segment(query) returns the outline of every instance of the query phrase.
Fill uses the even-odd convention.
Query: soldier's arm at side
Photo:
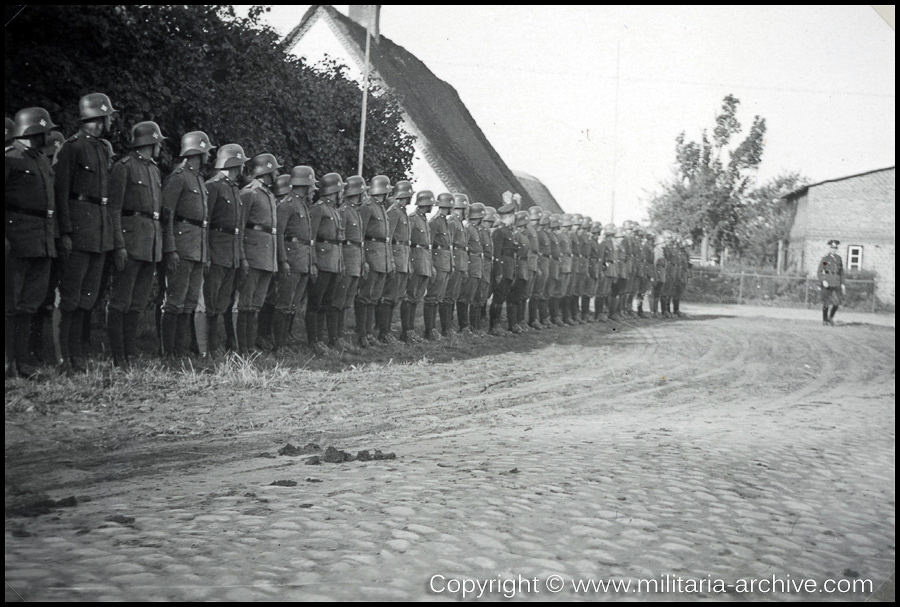
[[[174,217],[177,209],[177,205],[183,188],[183,181],[179,174],[169,176],[163,185],[161,198],[162,214],[163,252],[165,254],[176,252],[174,233]]]
[[[287,258],[285,244],[285,232],[288,221],[292,213],[293,209],[291,200],[286,200],[276,206],[276,233],[277,259],[279,264],[287,262]]]
[[[54,185],[54,190],[60,236],[68,236],[72,231],[69,203],[70,186],[75,162],[75,151],[72,145],[64,142],[57,152],[56,159]]]
[[[120,162],[114,165],[109,180],[109,197],[108,204],[112,223],[113,245],[115,250],[125,249],[125,243],[122,230],[122,213],[126,189],[128,170],[124,163]]]

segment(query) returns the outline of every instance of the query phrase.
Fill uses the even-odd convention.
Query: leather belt
[[[211,225],[209,229],[215,231],[228,234],[239,235],[239,227],[231,227],[220,225]]]
[[[435,244],[434,244],[430,247],[434,250],[452,250],[452,248],[447,246]]]
[[[289,242],[305,244],[309,246],[314,246],[315,241],[311,240],[302,239],[297,237],[287,237],[286,235],[285,240]]]
[[[400,240],[396,238],[392,238],[391,241],[392,244],[398,244],[406,246],[410,246],[410,241],[408,240]]]
[[[429,250],[433,248],[433,245],[422,244],[414,243],[410,243],[409,247],[414,248],[420,248],[424,249]]]
[[[374,237],[368,237],[368,236],[364,238],[366,241],[370,241],[382,243],[388,244],[388,239],[386,238]]]
[[[363,242],[361,241],[348,240],[350,239],[342,241],[342,244],[347,245],[351,245],[362,248]]]
[[[175,221],[183,223],[187,223],[195,226],[203,228],[207,227],[208,223],[206,220],[199,220],[178,216],[173,217]]]
[[[135,210],[127,210],[123,209],[121,213],[123,217],[126,216],[134,216],[147,218],[155,221],[159,221],[160,217],[160,212],[151,212]]]
[[[343,244],[343,241],[334,239],[316,237],[315,242],[339,245]]]
[[[262,224],[257,224],[248,222],[246,225],[246,228],[256,231],[267,232],[275,236],[277,232],[276,227],[266,226]]]
[[[109,199],[105,197],[100,197],[92,196],[81,194],[76,194],[73,198],[76,200],[98,205],[106,205]]]
[[[39,210],[37,209],[31,209],[20,207],[13,205],[7,205],[6,210],[10,212],[43,218],[52,218],[55,212],[54,209]]]

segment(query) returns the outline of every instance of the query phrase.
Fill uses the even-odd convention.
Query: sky
[[[711,129],[724,96],[732,93],[741,100],[738,118],[747,130],[757,114],[766,119],[768,130],[757,184],[787,172],[797,172],[816,182],[895,165],[895,32],[870,6],[736,7],[418,6],[382,5],[380,32],[420,58],[438,77],[453,85],[482,130],[510,168],[533,174],[544,182],[566,211],[585,213],[603,221],[646,220],[647,203],[673,172],[676,136],[683,131],[689,139],[699,138],[703,129]],[[309,5],[273,6],[265,21],[284,35],[299,22]],[[347,5],[334,5],[346,15]]]

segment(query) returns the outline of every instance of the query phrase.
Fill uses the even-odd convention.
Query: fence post
[[[742,270],[740,275],[739,284],[738,304],[740,305],[742,302],[742,298],[744,282],[744,271]]]
[[[808,309],[809,307],[808,299],[809,293],[809,278],[805,276],[804,281],[804,303],[806,308]]]
[[[873,289],[872,298],[872,313],[875,313],[876,309],[877,301],[877,285],[875,281],[873,279],[872,284]]]

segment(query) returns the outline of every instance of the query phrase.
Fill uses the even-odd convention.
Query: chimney
[[[371,23],[371,27],[370,31],[374,42],[378,42],[380,38],[380,11],[381,5],[349,5],[349,18],[365,28]]]

